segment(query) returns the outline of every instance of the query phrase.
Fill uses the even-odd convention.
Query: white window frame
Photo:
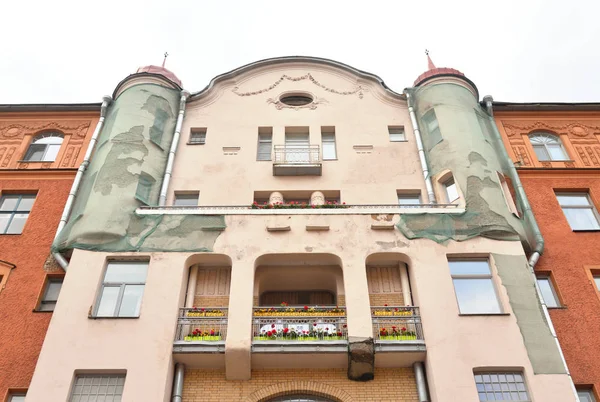
[[[259,127],[258,139],[257,148],[257,154],[256,161],[272,161],[272,148],[273,150],[272,141],[272,127]],[[268,146],[268,152],[265,150]]]
[[[188,145],[205,145],[206,143],[207,128],[191,128],[190,130],[190,134],[188,142]]]
[[[552,295],[553,300],[549,301],[544,296],[544,302],[548,308],[560,308],[561,306],[560,300],[556,291],[553,279],[552,279],[550,274],[536,274],[536,280],[537,282],[543,297],[543,293],[544,295],[543,286],[539,282],[547,282],[549,286],[549,289]]]
[[[531,402],[531,394],[528,388],[525,376],[522,371],[484,371],[478,370],[474,372],[474,380],[479,401],[508,401]],[[487,395],[492,394],[494,399],[489,399]],[[516,393],[519,399],[513,399]],[[481,399],[482,394],[485,394],[485,399]],[[503,399],[498,399],[499,396]]]
[[[442,183],[444,190],[446,198],[448,204],[450,204],[454,203],[460,199],[460,193],[458,187],[458,185],[455,180],[453,175],[449,177]],[[454,192],[456,193],[456,197],[452,199],[451,200],[452,196],[450,193],[450,189],[454,186]]]
[[[23,225],[23,229],[25,229],[29,216],[37,198],[37,194],[16,194],[8,193],[0,196],[0,207],[6,199],[13,198],[17,197],[17,202],[13,210],[0,210],[0,217],[5,216],[9,216],[8,220],[5,227],[0,227],[0,235],[22,234],[23,230],[16,232],[7,232],[13,222],[16,215],[28,215],[25,219],[25,223]],[[30,209],[19,209],[23,200],[23,199],[33,199],[33,201]]]
[[[596,402],[596,398],[593,389],[583,389],[579,388],[581,389],[577,389],[577,394],[580,402]],[[586,399],[582,399],[582,397],[588,398]]]
[[[337,156],[336,139],[334,131],[322,131],[322,154],[323,160],[337,160]],[[326,143],[332,151],[332,155],[326,155]]]
[[[73,383],[72,389],[69,398],[69,402],[78,401],[82,397],[95,397],[97,396],[112,397],[105,400],[115,400],[114,397],[122,397],[126,378],[125,374],[110,373],[108,374],[76,374]]]
[[[64,141],[64,135],[57,132],[47,132],[35,136],[29,146],[23,158],[24,161],[33,162],[54,162],[59,153]],[[30,159],[36,151],[35,149],[42,150],[43,145],[43,152],[40,159]],[[41,142],[47,138],[55,138],[55,141],[47,143]]]
[[[403,126],[388,126],[388,130],[389,140],[391,142],[406,142],[406,135],[405,130]]]
[[[558,202],[565,217],[570,226],[573,231],[600,230],[600,216],[597,211],[588,193],[582,192],[556,192],[555,194]],[[596,221],[597,227],[593,228],[574,228],[569,221],[567,216],[565,213],[565,209],[573,210],[582,209],[589,209],[591,210]],[[567,197],[572,196],[585,197],[587,201],[587,204],[573,205],[562,205],[559,197]]]
[[[407,193],[397,192],[398,205],[402,207],[420,207],[418,206],[422,203],[421,194],[422,193]],[[419,201],[415,204],[416,203],[405,203],[401,202],[404,200],[415,200]]]
[[[537,132],[529,134],[529,141],[539,162],[552,161],[570,161],[569,156],[562,143],[559,136],[550,133],[542,132]],[[562,155],[562,158],[553,158],[549,146],[553,146],[561,151]],[[544,153],[547,155],[540,155],[539,151]]]
[[[502,302],[499,297],[497,286],[494,277],[492,265],[488,258],[450,258],[448,261],[449,269],[455,293],[456,300],[460,315],[487,315],[504,314]],[[492,286],[494,301],[495,299],[499,311],[477,312],[462,311],[459,296],[456,290],[455,280],[489,280]],[[469,274],[453,274],[451,264],[460,262],[485,262],[487,265],[489,273],[483,274],[477,274],[473,273]]]
[[[26,391],[25,393],[21,392],[11,392],[8,397],[8,398],[7,402],[16,402],[25,401],[26,395]],[[14,398],[16,397],[20,398],[18,399]]]
[[[98,296],[96,301],[93,318],[138,318],[140,314],[139,310],[137,315],[120,315],[119,313],[122,306],[123,297],[126,286],[144,286],[144,289],[139,297],[140,297],[140,309],[141,311],[141,303],[144,295],[149,265],[149,261],[125,260],[110,260],[107,264]],[[110,282],[106,282],[106,276],[111,264],[127,264],[146,265],[146,279],[142,282],[128,282],[124,281]],[[98,315],[104,291],[104,289],[110,287],[119,287],[119,293],[115,304],[115,308],[112,315]]]

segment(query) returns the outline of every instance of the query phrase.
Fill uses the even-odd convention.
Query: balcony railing
[[[253,317],[253,342],[260,342],[279,341],[300,342],[331,341],[347,341],[347,325],[345,308],[333,306],[287,306],[285,307],[255,307]]]
[[[292,146],[288,145],[274,145],[273,175],[321,175],[321,169],[322,163],[319,145]]]
[[[387,306],[375,307],[371,307],[373,327],[373,336],[376,341],[393,342],[420,341],[424,340],[420,316],[418,307],[394,306]]]
[[[188,342],[201,343],[225,341],[227,334],[228,312],[228,308],[210,308],[180,308],[176,331],[175,342]]]

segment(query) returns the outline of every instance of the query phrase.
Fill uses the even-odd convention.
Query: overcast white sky
[[[259,59],[279,56],[302,55],[329,58],[378,75],[395,91],[411,86],[415,78],[427,68],[424,49],[428,48],[437,67],[456,67],[476,83],[482,96],[490,93],[496,100],[519,102],[600,102],[600,23],[600,0],[440,1],[352,1],[311,0],[181,1],[170,0],[118,1],[2,1],[0,12],[3,16],[0,26],[0,103],[45,103],[100,102],[102,94],[110,94],[121,79],[145,64],[161,64],[163,52],[168,51],[167,68],[175,72],[189,91],[196,92],[205,87],[214,76]]]

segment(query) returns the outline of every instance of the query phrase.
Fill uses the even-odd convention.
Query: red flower
[[[384,304],[385,307],[389,306],[387,305],[389,304]]]
[[[273,324],[272,323],[271,328],[275,328],[275,324]]]
[[[283,331],[284,334],[287,334],[289,332],[289,328],[284,328]]]
[[[345,324],[344,323],[343,328],[346,328],[347,326],[347,324]]]
[[[392,329],[396,329],[397,327],[396,326],[392,326]]]
[[[266,333],[267,337],[270,337],[272,335],[271,331],[269,331]]]
[[[329,328],[327,327],[324,329],[327,331],[329,331]]]
[[[201,308],[201,311],[204,312],[205,310],[205,308]]]
[[[304,309],[305,311],[308,310],[308,306],[304,306]]]
[[[318,323],[313,323],[313,327],[314,325],[316,328],[317,324]]]
[[[401,330],[402,332],[406,332],[404,331],[408,330],[404,327],[402,327]]]
[[[212,336],[216,335],[215,334],[215,333],[214,329],[211,329],[210,334]]]
[[[398,308],[395,308],[396,313],[398,310]]]
[[[337,332],[337,336],[340,337],[343,335],[342,332]]]

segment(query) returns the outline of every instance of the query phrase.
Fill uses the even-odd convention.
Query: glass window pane
[[[57,155],[58,155],[61,145],[48,145],[46,149],[46,151],[43,157],[43,161],[49,161],[51,162],[55,160]]]
[[[199,194],[195,193],[197,194],[177,194],[175,195],[174,206],[197,206],[198,202]]]
[[[113,286],[111,287],[104,287],[100,296],[100,301],[97,312],[97,316],[115,316],[115,310],[120,290],[121,287]]]
[[[450,271],[452,275],[491,275],[490,269],[488,261],[484,260],[449,260]]]
[[[19,195],[6,195],[1,198],[0,203],[0,211],[14,211],[16,208],[19,199]]]
[[[578,390],[577,392],[580,402],[596,402],[596,400],[591,390]]]
[[[21,234],[29,215],[28,213],[25,214],[14,214],[12,220],[9,225],[8,229],[6,231],[7,234]]]
[[[126,285],[125,288],[118,316],[123,317],[138,317],[141,305],[142,297],[145,285]]]
[[[62,280],[50,280],[47,286],[45,295],[44,300],[49,301],[56,301],[58,298],[62,284]]]
[[[552,160],[556,160],[558,161],[563,160],[567,160],[568,159],[565,154],[560,144],[550,144],[546,146]]]
[[[501,311],[496,295],[493,283],[491,279],[455,279],[453,280],[459,307],[460,313],[465,314],[500,313]]]
[[[389,138],[391,142],[404,141],[405,141],[405,133],[403,128],[401,127],[388,127],[389,133]]]
[[[581,209],[563,208],[563,211],[570,225],[573,230],[589,230],[600,229],[600,225],[599,225],[595,215],[591,208],[587,209]]]
[[[458,199],[460,197],[459,196],[456,184],[453,180],[452,182],[448,182],[445,184],[448,202],[452,202]]]
[[[56,304],[56,302],[54,301],[50,301],[48,302],[44,301],[40,304],[39,309],[41,311],[54,311]]]
[[[600,276],[594,276],[594,280],[597,288],[600,292]]]
[[[322,148],[323,155],[323,159],[326,160],[336,159],[336,149],[335,142],[323,142],[323,150]]]
[[[24,160],[31,161],[41,161],[43,158],[46,148],[47,145],[43,144],[31,144],[24,158]]]
[[[550,157],[546,149],[543,145],[534,145],[533,148],[537,157],[539,161],[549,161]]]
[[[259,142],[258,147],[257,156],[257,160],[271,160],[271,153],[272,145],[270,141],[270,140],[267,142]]]
[[[21,200],[16,208],[20,211],[30,211],[32,207],[36,197],[35,195],[23,195],[22,197],[21,195]]]
[[[9,400],[9,402],[25,402],[25,395],[12,395]]]
[[[108,265],[105,277],[104,282],[119,283],[145,283],[148,265],[146,262],[110,262]]]
[[[6,233],[6,229],[8,225],[10,219],[12,215],[13,214],[0,214],[0,234],[4,234]]]
[[[548,307],[558,307],[559,305],[558,301],[552,286],[551,280],[548,278],[538,278],[537,281],[541,291],[542,295],[544,301]]]
[[[587,206],[591,204],[586,194],[557,194],[557,198],[561,206]]]
[[[420,196],[418,195],[398,195],[398,199],[399,205],[418,205],[421,203]]]
[[[35,145],[36,144],[62,144],[63,140],[63,137],[59,135],[49,135],[46,133],[44,137],[34,140]]]

